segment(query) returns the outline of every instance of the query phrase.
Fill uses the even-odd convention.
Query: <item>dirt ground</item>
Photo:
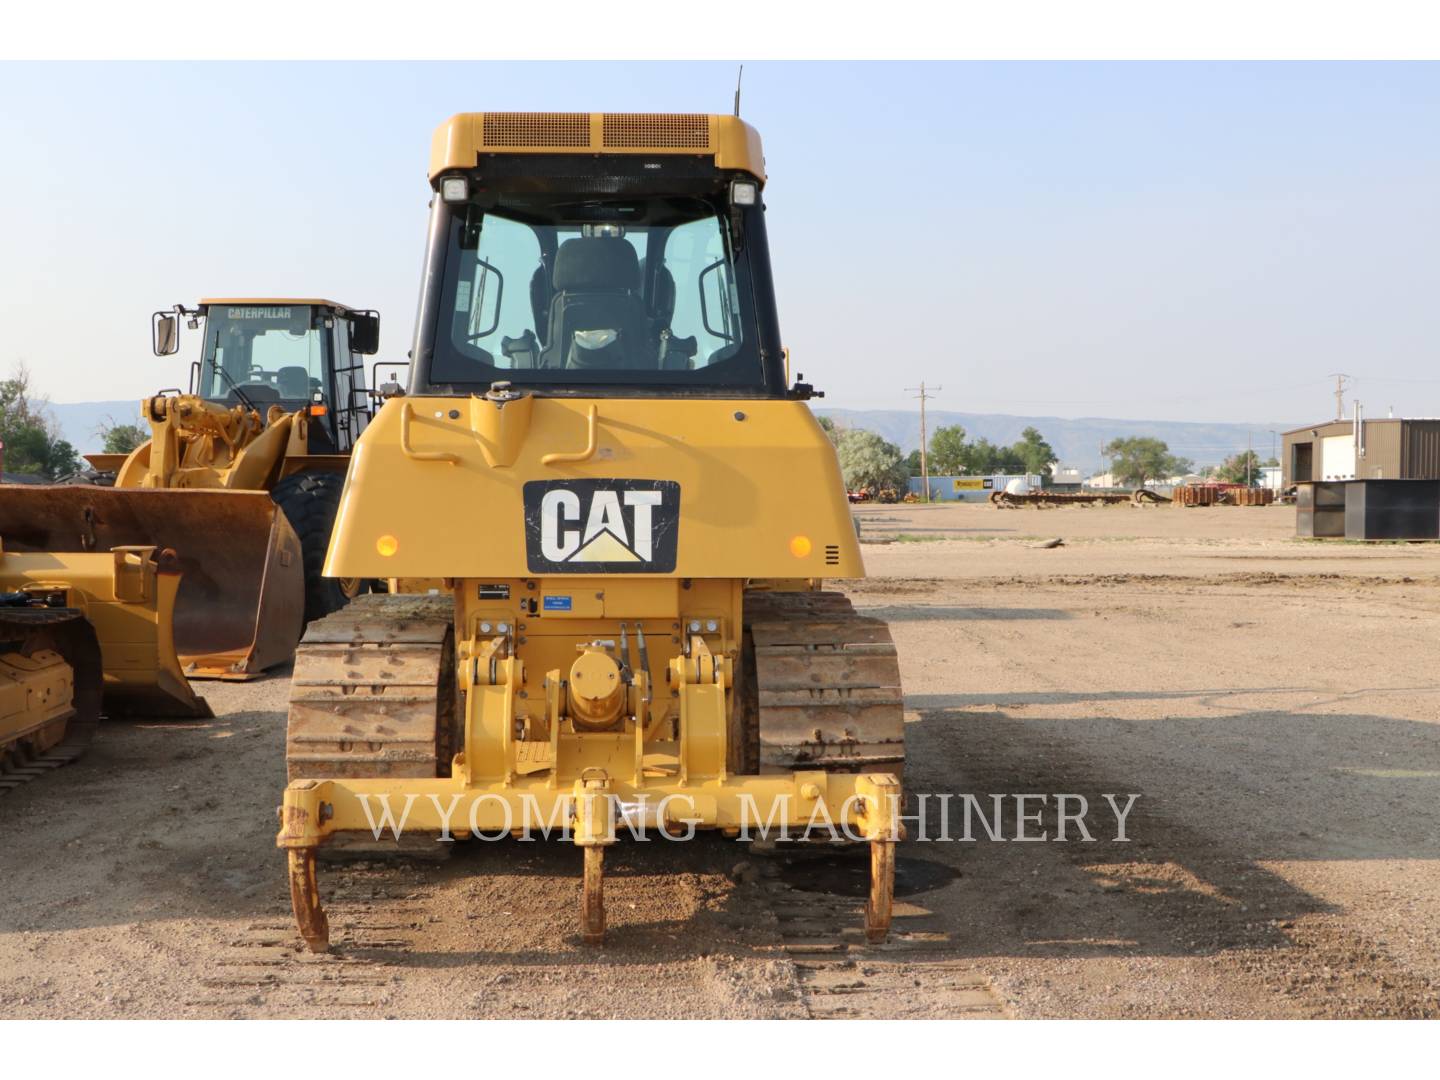
[[[620,844],[607,858],[608,946],[587,950],[576,937],[580,853],[563,843],[469,843],[444,862],[321,866],[337,947],[329,957],[306,957],[290,924],[282,858],[272,844],[283,769],[285,678],[204,688],[218,716],[208,723],[108,723],[83,760],[0,798],[0,1017],[1415,1017],[1440,1015],[1440,689],[1432,654],[1440,612],[1440,545],[1296,541],[1293,508],[996,509],[987,505],[858,508],[869,580],[843,583],[860,607],[891,621],[906,685],[910,794],[1050,795],[1030,830],[1050,840],[909,840],[900,851],[896,932],[883,948],[859,944],[861,866],[848,856],[754,850],[713,835],[687,844]],[[1095,839],[1056,841],[1055,793],[1085,796]],[[1119,844],[1105,796],[1138,795]]]

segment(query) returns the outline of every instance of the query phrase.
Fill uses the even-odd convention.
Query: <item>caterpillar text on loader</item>
[[[11,550],[47,554],[63,565],[79,554],[148,546],[179,553],[180,587],[173,608],[173,640],[181,669],[192,678],[248,678],[291,658],[305,622],[339,609],[360,583],[326,580],[321,571],[352,445],[370,416],[362,359],[378,344],[378,315],[320,299],[215,299],[153,316],[155,353],[166,356],[178,351],[180,319],[204,328],[201,358],[192,365],[188,392],[165,391],[140,403],[153,437],[129,455],[86,455],[98,470],[114,472],[113,485],[9,486],[0,497],[0,535]],[[100,641],[108,672],[115,652],[101,629]],[[169,685],[164,661],[155,670],[157,685]]]
[[[432,839],[558,828],[584,850],[580,932],[588,943],[603,937],[602,851],[626,828],[771,830],[831,820],[871,846],[867,936],[883,940],[890,920],[904,728],[897,659],[886,623],[856,614],[843,594],[818,588],[819,578],[864,575],[836,456],[806,403],[812,388],[788,380],[776,314],[761,192],[765,177],[758,134],[729,115],[460,114],[437,129],[431,154],[432,213],[408,394],[383,407],[356,446],[325,570],[334,576],[443,579],[444,596],[367,595],[309,628],[296,656],[287,737],[288,776],[277,844],[287,851],[294,913],[309,948],[326,950],[329,932],[316,882],[320,848],[397,846],[402,832]]]

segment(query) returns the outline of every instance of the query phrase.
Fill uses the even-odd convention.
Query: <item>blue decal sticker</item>
[[[543,597],[543,610],[548,611],[563,611],[567,612],[572,610],[572,598],[568,595],[548,595]]]

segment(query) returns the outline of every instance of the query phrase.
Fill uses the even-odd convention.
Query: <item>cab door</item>
[[[364,356],[352,350],[349,318],[335,318],[333,327],[334,389],[331,411],[334,421],[332,431],[339,452],[348,454],[371,417],[364,370]]]

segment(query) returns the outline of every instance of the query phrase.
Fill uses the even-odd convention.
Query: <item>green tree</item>
[[[837,453],[846,488],[851,491],[866,490],[877,493],[885,488],[902,493],[907,489],[909,476],[900,449],[874,432],[852,427],[842,432],[837,445]]]
[[[1231,483],[1246,483],[1255,484],[1259,482],[1261,462],[1258,455],[1252,450],[1246,450],[1226,458],[1218,470],[1218,475],[1221,480]]]
[[[928,449],[927,462],[929,471],[932,476],[942,476],[955,475],[965,471],[965,429],[959,425],[937,427],[931,436]]]
[[[1018,471],[1048,477],[1052,474],[1053,464],[1056,458],[1055,452],[1037,429],[1030,425],[1022,431],[1021,439],[1014,444],[1011,450],[1018,459],[1022,467]]]
[[[917,449],[912,451],[905,459],[905,467],[911,476],[922,476],[922,463],[920,451]]]
[[[1003,453],[1001,448],[993,444],[986,437],[982,437],[964,447],[962,458],[962,472],[977,475],[984,475],[1002,472]]]
[[[997,447],[996,451],[994,472],[1013,475],[1025,473],[1029,471],[1026,461],[1014,447]]]
[[[4,468],[7,472],[38,476],[53,480],[77,471],[80,467],[79,458],[73,446],[59,435],[58,427],[46,408],[43,399],[31,396],[29,370],[21,363],[9,379],[0,380],[0,439],[4,446]]]
[[[1167,443],[1152,437],[1115,438],[1106,446],[1106,453],[1112,457],[1111,471],[1116,480],[1123,484],[1142,486],[1151,481],[1187,471],[1193,464],[1190,460],[1170,454]]]
[[[106,422],[101,425],[100,432],[103,438],[103,449],[105,453],[116,454],[122,453],[128,454],[150,439],[151,435],[148,428],[139,423],[119,424],[108,418]]]
[[[822,430],[833,446],[838,445],[838,441],[840,434],[840,430],[837,426],[833,418],[821,415],[816,417],[818,423]]]

